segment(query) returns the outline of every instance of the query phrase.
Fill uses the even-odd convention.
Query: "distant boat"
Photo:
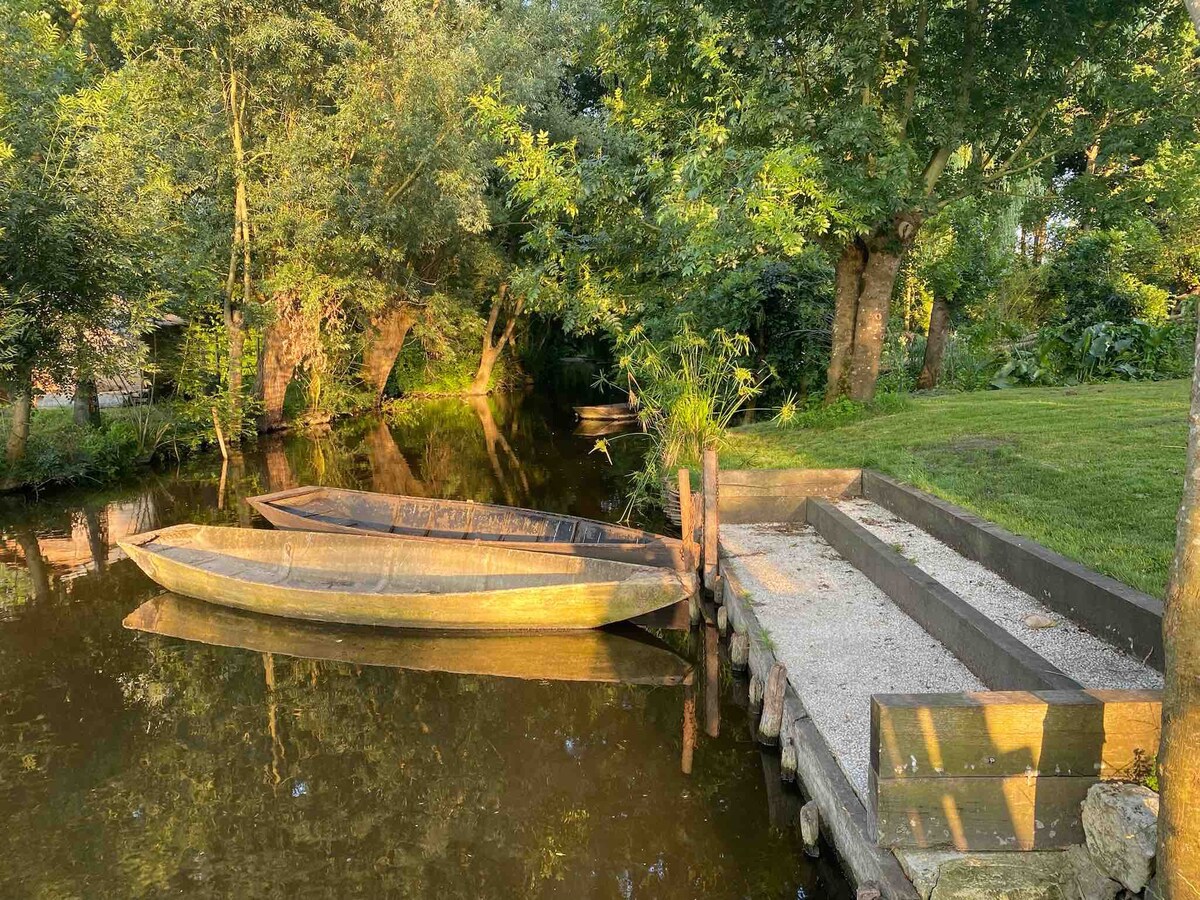
[[[590,628],[625,620],[665,607],[693,594],[697,587],[695,574],[590,558],[510,549],[499,544],[310,532],[277,531],[194,525],[179,525],[122,539],[118,544],[150,578],[169,591],[251,612],[328,622],[414,628],[539,630]]]
[[[632,421],[637,418],[637,412],[627,403],[616,403],[612,404],[585,406],[577,406],[573,409],[581,420]]]
[[[669,685],[692,682],[692,665],[658,638],[633,625],[613,625],[603,629],[539,634],[416,631],[295,621],[243,612],[166,592],[144,603],[123,620],[126,628],[207,644],[296,657],[423,671],[434,671],[524,679]]]
[[[281,529],[414,538],[429,538],[500,543],[506,548],[612,560],[626,563],[687,569],[681,541],[634,528],[577,517],[506,506],[378,493],[336,488],[308,486],[249,498],[248,502],[271,523]]]
[[[618,420],[586,419],[579,422],[573,433],[578,436],[591,437],[601,437],[628,432],[637,429],[638,424],[636,418],[631,420],[626,419]]]

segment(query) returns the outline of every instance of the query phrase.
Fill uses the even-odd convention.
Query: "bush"
[[[48,485],[110,481],[128,474],[145,465],[172,442],[175,426],[171,408],[164,406],[143,406],[126,409],[103,410],[102,427],[92,428],[76,426],[70,409],[48,409],[35,411],[25,456],[17,465],[10,468],[0,458],[0,484],[9,487],[40,487]],[[0,419],[0,435],[7,436],[9,420],[7,413]]]
[[[1002,388],[1016,384],[1035,385],[1067,384],[1113,378],[1129,380],[1156,380],[1185,377],[1191,374],[1194,328],[1173,322],[1158,324],[1142,320],[1122,325],[1102,321],[1082,328],[1067,325],[1043,328],[1030,345],[1014,347],[1009,354],[1008,360],[992,380],[992,386]]]
[[[1138,230],[1129,231],[1111,229],[1081,232],[1072,235],[1047,265],[1044,290],[1048,298],[1059,307],[1064,322],[1077,324],[1106,322],[1122,325],[1138,320],[1161,322],[1166,317],[1169,292],[1145,279],[1153,260],[1159,255],[1154,236]]]

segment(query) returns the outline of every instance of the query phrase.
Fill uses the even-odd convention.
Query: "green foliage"
[[[1065,320],[1074,323],[1110,322],[1122,324],[1138,319],[1161,321],[1166,315],[1168,294],[1165,289],[1143,280],[1147,271],[1157,263],[1159,235],[1151,228],[1140,228],[1133,232],[1112,230],[1086,231],[1071,235],[1047,266],[1044,294],[1060,309]]]
[[[177,436],[173,410],[165,407],[148,406],[131,409],[104,410],[101,428],[80,427],[72,421],[71,411],[67,409],[40,410],[34,416],[26,455],[17,465],[9,467],[0,459],[0,483],[8,487],[40,488],[45,486],[85,483],[104,483],[132,473],[172,446]],[[8,432],[8,417],[0,417],[0,435]]]
[[[1102,322],[1081,328],[1069,325],[1048,327],[1039,331],[1029,346],[1016,346],[1011,350],[1009,358],[991,382],[993,387],[1008,387],[1015,384],[1036,385],[1074,384],[1103,379],[1154,380],[1185,377],[1191,372],[1194,325],[1186,326],[1173,322],[1157,323],[1135,320],[1127,325]]]
[[[722,447],[726,433],[737,413],[761,394],[765,376],[744,365],[752,347],[747,337],[718,330],[706,336],[698,333],[685,321],[678,334],[664,342],[654,342],[637,326],[617,340],[618,365],[643,428],[650,440],[643,470],[635,477],[634,504],[655,497],[661,480],[681,467],[698,468],[705,449]],[[788,403],[781,414],[785,419],[794,414],[794,405]],[[597,441],[597,448],[605,451],[608,441]]]

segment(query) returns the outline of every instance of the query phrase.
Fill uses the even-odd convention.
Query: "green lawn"
[[[732,432],[732,447],[721,455],[723,467],[872,467],[927,490],[1151,594],[1163,596],[1173,548],[1175,515],[1180,498],[1185,460],[1189,381],[1135,384],[1115,383],[1058,389],[1034,388],[919,398],[850,423],[798,428],[757,425]]]

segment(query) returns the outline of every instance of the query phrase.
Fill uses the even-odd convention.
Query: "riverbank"
[[[1174,543],[1175,514],[1179,503],[1186,452],[1189,381],[1181,380],[1152,383],[1110,383],[1069,388],[1036,388],[923,397],[901,401],[889,396],[871,410],[838,412],[809,419],[802,428],[760,424],[732,431],[730,448],[722,454],[722,467],[870,467],[915,485],[1152,595],[1163,596]]]

